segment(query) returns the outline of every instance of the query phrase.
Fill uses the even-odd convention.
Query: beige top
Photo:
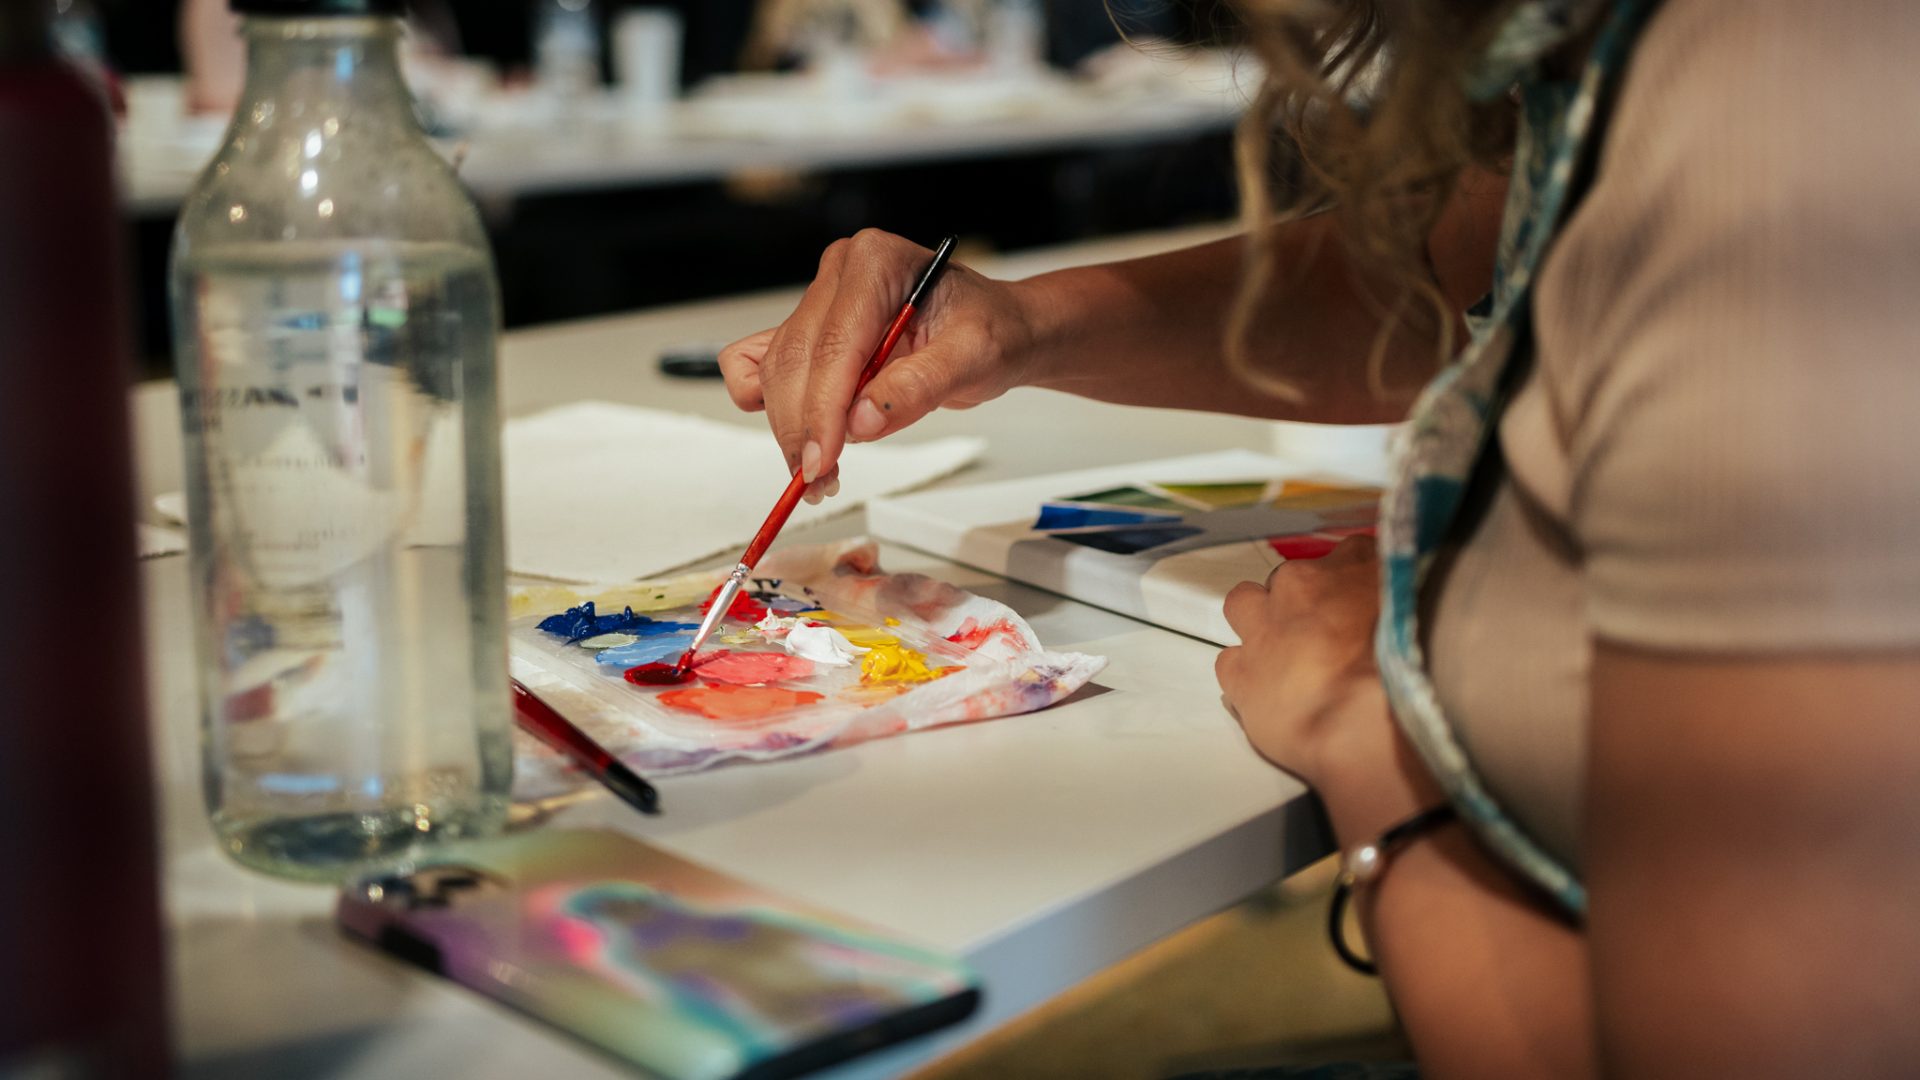
[[[1498,427],[1509,469],[1476,533],[1429,593],[1428,652],[1440,700],[1491,790],[1550,852],[1578,868],[1591,642],[1597,638],[1661,650],[1728,653],[1920,646],[1920,221],[1920,4],[1910,0],[1668,0],[1646,26],[1625,79],[1592,187],[1543,264],[1536,290],[1537,363]]]

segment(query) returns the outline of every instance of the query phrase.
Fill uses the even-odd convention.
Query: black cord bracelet
[[[1374,963],[1355,952],[1345,938],[1345,916],[1355,887],[1375,880],[1383,871],[1388,860],[1401,849],[1422,836],[1456,820],[1458,814],[1451,802],[1427,809],[1386,830],[1376,841],[1343,853],[1341,870],[1330,902],[1328,930],[1333,947],[1343,962],[1355,970],[1368,975],[1378,975],[1378,968]]]

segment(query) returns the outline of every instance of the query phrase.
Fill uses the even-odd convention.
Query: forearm
[[[1382,334],[1392,285],[1358,270],[1347,256],[1337,211],[1287,223],[1275,235],[1274,274],[1245,343],[1252,364],[1300,391],[1299,401],[1288,401],[1262,393],[1235,375],[1229,367],[1224,329],[1241,288],[1246,240],[1238,237],[1153,257],[1056,272],[1017,284],[1034,337],[1026,383],[1109,401],[1329,422],[1387,422],[1399,420],[1444,353],[1433,319],[1402,318],[1396,332]],[[1478,173],[1462,183],[1430,235],[1429,260],[1433,283],[1454,317],[1487,289],[1504,180]]]
[[[1721,1075],[1763,1080],[1820,1076],[1868,1078],[1912,1077],[1920,1057],[1920,1029],[1911,1020],[1920,989],[1920,860],[1914,856],[1920,825],[1920,649],[1715,656],[1657,652],[1598,639],[1590,672],[1592,712],[1583,842],[1590,895],[1597,1033],[1607,1075],[1641,1080]]]
[[[1592,1004],[1585,937],[1525,890],[1456,823],[1400,851],[1380,878],[1361,889],[1358,905],[1366,936],[1426,1077],[1581,1077],[1594,1075]],[[1390,722],[1341,725],[1348,744],[1327,753],[1318,785],[1343,848],[1370,841],[1392,825],[1444,798]],[[1382,776],[1378,761],[1393,762]]]
[[[1266,395],[1237,377],[1229,367],[1224,332],[1242,275],[1244,238],[1236,237],[1203,246],[1136,260],[1060,271],[1020,284],[1034,318],[1036,343],[1029,383],[1106,401],[1325,422],[1389,422],[1401,418],[1408,402],[1403,395],[1378,398],[1367,384],[1367,350],[1377,336],[1378,322],[1335,319],[1345,300],[1335,274],[1312,273],[1295,294],[1270,304],[1249,349],[1266,370],[1302,391],[1298,402]],[[1288,226],[1287,247],[1308,247],[1308,233],[1322,234],[1326,227],[1317,219]],[[1345,334],[1333,329],[1346,321]]]

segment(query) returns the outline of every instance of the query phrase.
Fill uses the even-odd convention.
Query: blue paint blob
[[[811,600],[793,598],[779,595],[775,595],[764,601],[770,610],[782,615],[791,615],[803,612],[821,610],[820,605]]]
[[[578,607],[570,608],[563,614],[551,615],[536,625],[539,630],[565,638],[571,643],[608,633],[622,632],[642,637],[653,637],[697,628],[697,624],[656,620],[637,614],[629,606],[619,614],[598,615],[594,603],[590,601]]]
[[[1126,509],[1089,508],[1055,504],[1044,504],[1032,528],[1039,531],[1086,527],[1165,523],[1170,523],[1178,519],[1167,514]]]
[[[657,663],[678,658],[693,643],[691,633],[674,633],[647,637],[635,643],[603,649],[595,654],[596,663],[624,670],[650,663]]]

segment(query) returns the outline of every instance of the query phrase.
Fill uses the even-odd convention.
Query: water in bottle
[[[247,19],[250,76],[232,130],[183,212],[174,255],[173,286],[203,725],[203,782],[212,823],[226,849],[242,863],[284,875],[329,879],[437,840],[493,832],[504,819],[511,767],[505,648],[495,343],[498,321],[495,276],[474,207],[419,130],[395,58],[397,0],[315,0],[305,12],[289,0],[234,0]]]

